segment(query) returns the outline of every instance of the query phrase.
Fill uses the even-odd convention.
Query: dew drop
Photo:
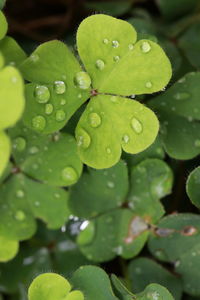
[[[25,215],[23,211],[21,210],[17,210],[19,211],[16,211],[15,215],[15,219],[19,221],[23,221],[25,219]]]
[[[103,41],[104,44],[108,44],[109,42],[110,41],[106,38],[104,38]]]
[[[142,125],[139,120],[135,119],[137,118],[132,118],[131,123],[131,125],[134,131],[138,134],[140,134],[141,133],[143,129]]]
[[[99,70],[103,70],[105,66],[105,64],[103,60],[99,59],[98,59],[95,64],[96,64],[96,66]]]
[[[35,116],[32,120],[32,125],[35,130],[42,131],[46,126],[46,120],[43,116],[39,115],[37,116]]]
[[[133,50],[134,49],[134,45],[133,44],[129,44],[128,46],[129,50]]]
[[[147,88],[151,88],[152,86],[152,82],[148,81],[148,83],[147,81],[145,85],[146,87]]]
[[[118,100],[117,96],[111,96],[110,100],[112,101],[110,102],[117,103],[118,101]]]
[[[95,127],[99,127],[101,123],[101,117],[96,113],[90,113],[89,116],[89,122],[91,126],[97,128]]]
[[[111,150],[109,147],[107,148],[106,149],[107,154],[111,154]]]
[[[151,49],[151,44],[150,46],[149,42],[142,42],[141,47],[142,52],[144,53],[148,53]]]
[[[91,243],[95,235],[95,226],[94,222],[86,220],[85,221],[84,220],[80,226],[80,230],[81,230],[78,236],[77,241],[79,245],[85,245]]]
[[[107,182],[107,187],[112,188],[116,187],[115,186],[114,182],[110,181]]]
[[[31,146],[33,147],[30,147],[29,152],[31,154],[35,154],[39,152],[39,148],[35,146]]]
[[[120,57],[118,56],[114,56],[113,59],[116,63],[117,62],[120,60]]]
[[[66,100],[65,99],[61,99],[60,104],[61,106],[62,104],[62,106],[66,104]]]
[[[186,92],[179,92],[175,94],[174,97],[176,100],[185,100],[189,98],[190,96],[190,94]]]
[[[84,129],[80,128],[77,131],[76,135],[77,139],[77,143],[78,147],[82,147],[82,148],[86,149],[90,146],[91,142],[91,139],[89,135]]]
[[[66,116],[65,112],[62,110],[58,110],[56,113],[56,121],[60,122],[64,120]]]
[[[25,194],[24,195],[24,191],[20,189],[21,190],[17,190],[16,193],[16,197],[19,198],[23,198]]]
[[[39,60],[39,55],[37,54],[33,54],[30,56],[30,60],[35,63],[36,62]]]
[[[47,103],[49,101],[50,97],[50,92],[48,88],[49,87],[47,87],[43,85],[37,85],[35,88],[35,96],[38,103]]]
[[[53,112],[53,105],[49,103],[45,105],[45,112],[48,116],[49,115]]]
[[[67,167],[63,169],[62,172],[62,179],[66,182],[73,183],[77,181],[78,177],[77,173],[74,168],[70,167]]]
[[[126,143],[128,143],[130,138],[129,139],[129,135],[125,134],[122,139],[124,143],[128,144]]]
[[[112,43],[113,48],[118,48],[119,46],[119,42],[117,40],[113,40]]]
[[[66,86],[64,81],[55,81],[54,84],[54,89],[56,93],[57,94],[61,94],[65,93],[66,89]]]
[[[13,148],[20,152],[24,150],[26,147],[26,140],[22,137],[17,137],[14,141]]]
[[[75,76],[74,81],[75,85],[81,89],[83,89],[84,90],[89,88],[91,84],[91,79],[89,75],[85,72],[81,71],[82,72],[78,72]]]

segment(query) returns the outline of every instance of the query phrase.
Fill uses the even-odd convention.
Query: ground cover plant
[[[199,60],[200,8],[198,0],[118,1],[38,1],[28,1],[19,7],[11,1],[0,1],[0,300],[108,300],[192,300],[200,298],[200,170],[198,156],[200,152],[200,85]]]

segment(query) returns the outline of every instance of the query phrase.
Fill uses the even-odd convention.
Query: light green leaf
[[[0,262],[6,262],[10,260],[16,255],[18,251],[19,245],[18,241],[9,239],[9,238],[0,235]]]
[[[170,292],[164,287],[158,284],[153,283],[149,285],[148,285],[142,293],[136,295],[136,300],[148,300],[146,299],[153,300],[162,300],[160,299],[167,300],[174,300],[174,299]]]
[[[162,49],[154,42],[146,40],[142,40],[135,44],[136,40],[136,31],[130,24],[122,20],[118,20],[109,16],[99,14],[86,18],[79,27],[77,34],[77,40],[78,50],[81,58],[87,71],[90,75],[92,79],[92,87],[100,92],[117,94],[121,95],[142,94],[149,94],[160,90],[166,86],[171,76],[171,66],[169,61]]]
[[[134,213],[140,215],[138,216],[146,217],[149,221],[154,223],[158,221],[164,213],[163,205],[158,201],[171,192],[173,180],[173,174],[171,170],[166,163],[161,160],[157,159],[147,159],[132,168],[131,174],[130,185],[130,189],[128,197],[129,206],[134,212]]]
[[[11,37],[6,36],[3,40],[0,41],[0,50],[4,57],[5,61],[5,63],[13,66],[14,65],[18,66],[20,64],[26,59],[26,54],[16,41]]]
[[[17,70],[11,66],[9,66],[4,68],[4,69],[0,71],[0,110],[1,114],[0,123],[0,129],[2,129],[6,128],[15,124],[16,122],[21,116],[23,112],[25,103],[24,102],[24,94],[23,96],[24,88],[22,78]]]
[[[118,162],[121,154],[121,146],[125,152],[134,154],[142,151],[148,147],[155,139],[157,134],[159,125],[156,117],[152,111],[137,101],[121,97],[105,95],[99,95],[91,99],[76,128],[76,135],[78,142],[80,156],[83,162],[94,168],[100,169],[110,167]]]
[[[3,13],[0,11],[0,39],[2,39],[6,34],[8,27],[8,25],[5,17]]]
[[[193,204],[200,209],[200,167],[198,167],[192,171],[189,176],[187,180],[186,186],[186,190],[189,197]]]
[[[113,167],[106,170],[100,170],[88,169],[88,172],[85,172],[80,179],[77,184],[72,187],[70,193],[69,205],[71,210],[74,215],[85,218],[91,217],[118,207],[125,201],[125,198],[128,191],[128,175],[127,168],[123,161],[121,161]],[[81,204],[85,203],[85,205]]]
[[[52,41],[43,44],[34,51],[29,58],[27,58],[20,68],[24,77],[28,80],[34,83],[27,86],[26,89],[26,95],[27,103],[25,113],[23,119],[27,126],[35,130],[46,134],[52,132],[56,131],[63,127],[76,110],[89,98],[90,89],[84,90],[77,87],[74,81],[76,74],[82,71],[78,62],[74,56],[62,42],[56,41]],[[36,126],[38,118],[41,126]]]
[[[0,131],[0,178],[8,162],[10,154],[11,149],[10,148],[10,140],[8,136],[2,131]]]

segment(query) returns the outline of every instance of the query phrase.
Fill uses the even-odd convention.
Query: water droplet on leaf
[[[57,94],[61,94],[65,93],[66,89],[66,86],[64,81],[55,81],[54,84],[54,89],[56,93]]]
[[[141,47],[142,52],[144,53],[148,53],[151,49],[151,44],[150,46],[149,42],[142,42]]]
[[[104,38],[103,41],[104,44],[108,44],[109,42],[110,41],[106,38]]]
[[[49,103],[50,104],[46,104],[45,107],[45,112],[48,116],[49,115],[53,112],[53,105]]]
[[[74,168],[70,167],[67,167],[63,169],[62,172],[62,179],[67,182],[73,183],[77,181],[78,177],[78,176]]]
[[[24,150],[26,147],[26,140],[22,137],[17,137],[14,141],[13,148],[20,152]]]
[[[75,77],[74,80],[75,85],[79,87],[80,89],[84,89],[84,90],[89,88],[91,84],[91,79],[89,75],[85,72],[78,72]]]
[[[114,56],[113,59],[116,63],[117,62],[120,60],[120,57],[118,56]]]
[[[130,49],[128,50],[133,50],[134,49],[134,45],[133,44],[129,44],[128,48]]]
[[[134,131],[138,134],[140,134],[141,133],[143,129],[142,125],[139,120],[134,117],[133,119],[132,117],[131,124],[131,125]]]
[[[152,83],[149,81],[148,82],[147,81],[145,85],[147,88],[151,88],[152,87]]]
[[[116,187],[115,186],[114,182],[110,181],[107,182],[107,187],[112,188]]]
[[[48,88],[49,87],[47,87],[43,85],[37,85],[35,88],[35,96],[38,103],[47,103],[49,101],[50,97],[50,92]]]
[[[39,148],[35,146],[31,146],[33,147],[30,147],[29,152],[31,154],[35,154],[39,152]]]
[[[91,126],[97,128],[95,127],[99,127],[101,123],[101,117],[96,113],[90,113],[89,116],[89,122]]]
[[[32,120],[32,124],[33,128],[39,131],[42,131],[46,126],[46,120],[43,116],[37,115],[39,116],[35,116]]]
[[[62,110],[58,110],[56,113],[56,121],[60,122],[64,120],[66,116],[65,112]]]
[[[99,70],[103,70],[105,66],[105,64],[103,60],[99,59],[96,61],[96,66]]]
[[[113,40],[112,43],[113,48],[118,48],[119,46],[119,42],[117,40]]]
[[[189,98],[190,96],[190,94],[186,92],[179,92],[175,94],[174,97],[176,100],[185,100]]]
[[[16,193],[16,197],[19,198],[23,198],[24,196],[24,191],[20,189],[21,190],[17,190]]]
[[[15,214],[15,219],[19,221],[23,221],[25,219],[25,215],[23,211],[22,210],[18,210]]]
[[[79,128],[77,132],[77,144],[80,148],[81,147],[85,149],[89,147],[91,142],[91,139],[88,133],[84,130],[80,128]]]
[[[128,143],[130,138],[129,137],[127,134],[125,134],[122,139],[123,139],[123,142],[127,144]]]
[[[86,245],[92,242],[93,239],[95,235],[95,226],[94,222],[90,221],[87,221],[87,220],[83,222],[80,227],[81,230],[78,236],[77,241],[79,245]],[[82,230],[81,228],[84,223],[84,227]]]

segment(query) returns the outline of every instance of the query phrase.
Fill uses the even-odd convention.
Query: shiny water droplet
[[[97,128],[95,127],[99,127],[101,123],[101,117],[96,113],[90,113],[89,116],[89,122],[91,126]]]
[[[133,50],[134,49],[134,45],[133,44],[129,44],[128,46],[129,50]]]
[[[78,94],[78,97],[79,99],[82,98],[82,94]]]
[[[22,137],[17,137],[14,141],[13,148],[20,152],[24,150],[26,147],[26,140]]]
[[[35,88],[35,96],[38,103],[47,103],[49,101],[50,97],[50,92],[47,86],[41,85],[37,85]]]
[[[30,147],[29,152],[31,154],[35,154],[39,152],[39,148],[35,146],[31,146],[33,147]]]
[[[66,116],[65,112],[62,110],[58,110],[56,113],[56,121],[60,122],[64,120]]]
[[[110,102],[117,103],[118,101],[118,100],[117,96],[111,96],[110,100],[112,101]]]
[[[15,215],[15,219],[19,221],[23,221],[25,218],[25,213],[21,210],[17,210],[19,211],[16,211]]]
[[[53,112],[53,105],[49,103],[45,105],[45,112],[48,116],[49,115]]]
[[[16,193],[16,197],[19,198],[23,198],[25,194],[24,191],[20,189],[21,190],[17,190]]]
[[[200,139],[196,139],[198,140],[195,140],[195,147],[200,147]]]
[[[108,44],[109,42],[110,41],[106,38],[104,38],[103,41],[104,44]]]
[[[36,62],[39,60],[39,55],[37,54],[32,54],[30,57],[31,61],[35,63]]]
[[[77,241],[79,245],[86,245],[92,242],[93,239],[95,235],[95,225],[93,221],[91,221],[85,220],[80,226],[80,230],[81,230],[78,236]]]
[[[129,141],[130,140],[129,135],[125,134],[122,139],[125,144],[126,142],[126,145]]]
[[[145,41],[146,42],[142,42],[141,47],[141,49],[143,53],[147,53],[151,50],[151,46],[150,43]]]
[[[111,150],[109,147],[107,148],[106,149],[107,154],[111,154]]]
[[[152,86],[152,82],[148,81],[148,83],[147,81],[145,85],[147,88],[151,88]]]
[[[80,128],[77,131],[76,135],[77,139],[77,143],[78,147],[81,147],[85,149],[89,147],[91,142],[91,139],[88,133],[84,130]]]
[[[62,178],[65,182],[70,183],[75,183],[77,181],[78,177],[77,173],[74,168],[70,167],[67,167],[63,169],[62,172]]]
[[[61,106],[62,104],[62,106],[66,104],[66,100],[65,99],[61,99],[60,104]]]
[[[98,59],[95,64],[96,64],[96,66],[99,70],[103,70],[105,66],[105,64],[103,60],[99,59]]]
[[[46,120],[43,116],[39,115],[37,116],[35,116],[32,120],[32,125],[35,130],[42,131],[46,126]]]
[[[54,89],[56,93],[57,94],[61,94],[65,93],[66,89],[66,86],[64,81],[55,81],[54,84]]]
[[[117,40],[113,40],[112,43],[113,48],[118,48],[119,46],[119,42]]]
[[[117,62],[120,60],[120,57],[118,56],[114,56],[113,59],[116,63]]]
[[[133,119],[132,117],[131,124],[131,125],[134,131],[138,134],[140,134],[141,133],[143,129],[142,125],[139,120],[134,117]]]
[[[85,89],[84,90],[89,88],[91,84],[91,79],[89,75],[85,72],[78,72],[75,76],[74,81],[75,85],[81,89]]]
[[[114,182],[110,181],[107,182],[107,187],[112,188],[116,187],[115,186]]]
[[[186,92],[179,92],[175,94],[174,97],[176,100],[185,100],[189,98],[190,98],[190,94]]]

